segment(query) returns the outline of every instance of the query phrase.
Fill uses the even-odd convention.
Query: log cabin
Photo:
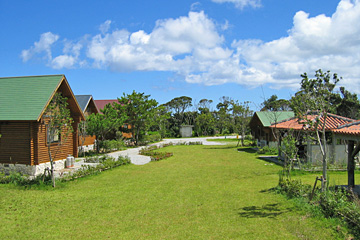
[[[65,75],[43,75],[41,76],[12,77],[0,78],[0,170],[7,172],[14,171],[19,171],[31,176],[35,176],[43,173],[45,168],[49,166],[48,143],[48,132],[45,125],[46,119],[45,112],[47,107],[56,93],[61,93],[61,95],[67,98],[68,106],[73,121],[72,126],[74,131],[65,139],[58,139],[54,138],[54,142],[50,143],[51,150],[58,152],[54,157],[55,165],[55,169],[62,169],[66,158],[69,154],[77,158],[78,152],[78,126],[79,122],[85,119],[80,107],[70,87]],[[59,146],[59,141],[62,141]]]

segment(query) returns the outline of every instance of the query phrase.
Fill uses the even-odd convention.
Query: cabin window
[[[57,130],[48,131],[50,130],[46,131],[49,133],[47,135],[48,143],[56,143],[60,142],[60,131],[56,129]]]

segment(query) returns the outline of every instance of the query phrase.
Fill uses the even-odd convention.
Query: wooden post
[[[347,168],[348,174],[348,187],[350,188],[354,188],[355,186],[355,174],[354,170],[355,170],[354,152],[354,142],[353,140],[349,140],[348,145],[348,164]]]

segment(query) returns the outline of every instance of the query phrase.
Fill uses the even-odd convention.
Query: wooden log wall
[[[26,164],[31,165],[31,160],[35,159],[31,155],[31,149],[30,151],[31,141],[31,122],[0,122],[0,134],[2,135],[0,139],[0,163],[22,164]]]
[[[35,164],[39,164],[49,162],[50,160],[48,151],[46,126],[44,124],[38,123],[37,142],[37,146],[35,147],[35,151],[37,151],[38,155],[37,161],[35,161]],[[66,139],[61,139],[61,142],[65,140],[59,147],[59,143],[51,143],[51,150],[54,161],[64,159],[70,154],[73,155],[73,133],[70,133]]]

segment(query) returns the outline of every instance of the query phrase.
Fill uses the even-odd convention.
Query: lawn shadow
[[[277,203],[275,204],[267,204],[261,207],[257,206],[250,206],[239,209],[238,215],[241,217],[250,218],[275,218],[280,215],[286,213],[290,211],[290,209],[281,209]]]
[[[241,148],[236,149],[240,152],[252,153],[256,153],[256,150],[252,147],[245,147]]]
[[[284,164],[280,159],[279,161],[277,156],[258,156],[257,158],[270,163],[273,163],[279,166],[284,166]]]
[[[234,145],[218,145],[216,146],[214,145],[210,147],[206,147],[203,149],[234,149],[237,147]]]

